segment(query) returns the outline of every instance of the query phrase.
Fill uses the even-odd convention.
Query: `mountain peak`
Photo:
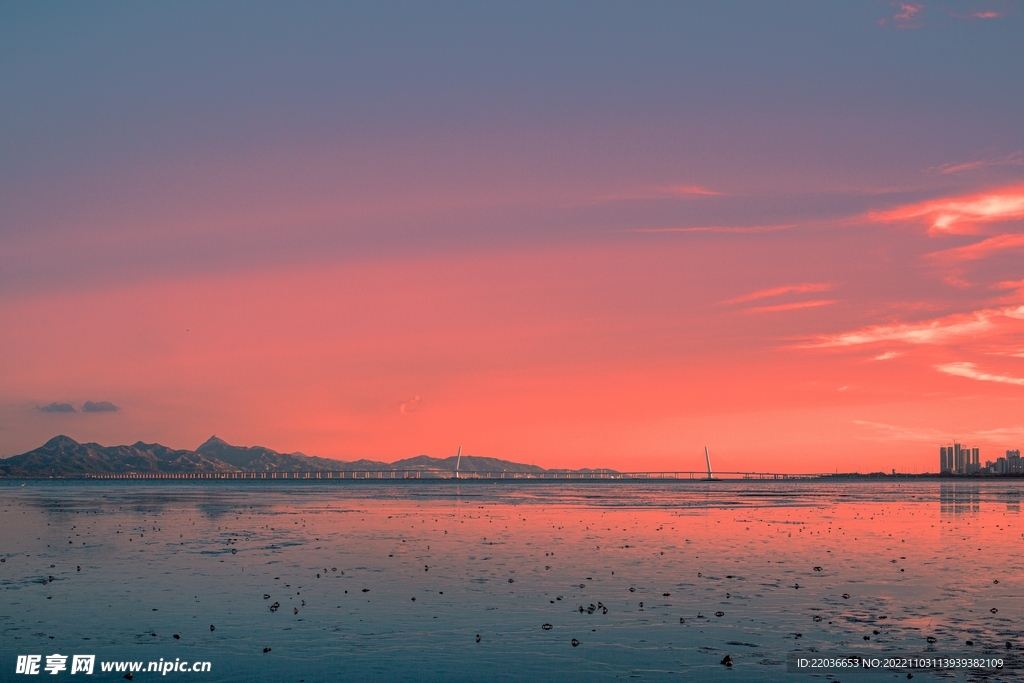
[[[44,444],[44,448],[55,448],[63,446],[76,446],[80,444],[73,439],[65,435],[59,435],[50,439]]]
[[[213,435],[208,439],[196,449],[197,453],[201,449],[205,447],[222,446],[231,446],[229,444],[215,435]]]

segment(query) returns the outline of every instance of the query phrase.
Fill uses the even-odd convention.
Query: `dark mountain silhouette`
[[[0,475],[13,477],[68,476],[95,474],[138,473],[220,472],[233,471],[234,467],[219,460],[207,458],[195,452],[186,450],[174,450],[159,444],[148,444],[141,442],[131,445],[105,447],[95,443],[79,443],[69,437],[61,435],[53,438],[40,447],[23,454],[0,460]]]
[[[231,445],[214,435],[194,451],[172,449],[161,444],[138,442],[134,444],[107,447],[94,443],[80,443],[62,434],[47,441],[44,445],[29,452],[0,460],[0,477],[59,477],[114,474],[126,474],[256,472],[377,471],[399,470],[453,472],[456,467],[457,457],[438,458],[422,455],[389,463],[371,460],[344,461],[305,455],[299,452],[283,454],[261,446],[244,447]],[[541,473],[547,471],[537,466],[486,457],[463,455],[458,470],[465,473],[482,472],[506,472]],[[595,471],[613,472],[611,470],[560,470],[552,472]]]
[[[196,449],[196,453],[208,458],[217,459],[244,471],[336,471],[356,469],[388,470],[393,466],[386,463],[367,460],[352,462],[309,456],[298,452],[287,454],[283,454],[261,446],[244,447],[231,445],[215,436],[211,436],[208,440]]]

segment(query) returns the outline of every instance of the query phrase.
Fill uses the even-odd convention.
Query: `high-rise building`
[[[1009,473],[1024,473],[1024,463],[1020,455],[1020,449],[1015,450],[1007,450],[1006,453],[1007,467]]]
[[[967,450],[962,448],[960,444],[954,443],[953,447],[954,449],[954,472],[958,474],[966,474],[967,470]]]
[[[944,474],[953,472],[953,451],[951,446],[940,446],[940,472]]]
[[[940,473],[972,474],[981,472],[980,447],[965,447],[958,443],[947,446],[940,446]],[[1022,472],[1024,470],[1024,461],[1021,461]]]
[[[963,475],[978,474],[984,471],[994,473],[1024,473],[1024,460],[1020,456],[1020,451],[1006,451],[1006,458],[998,458],[996,462],[988,461],[982,466],[979,447],[967,447],[955,442],[951,445],[940,447],[940,472],[946,474],[958,474]]]

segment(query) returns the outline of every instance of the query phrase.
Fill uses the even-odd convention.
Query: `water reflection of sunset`
[[[78,484],[16,488],[0,518],[3,536],[15,543],[0,571],[0,578],[28,610],[5,612],[13,634],[29,628],[67,640],[81,637],[98,600],[113,607],[117,621],[99,620],[114,642],[131,641],[137,628],[188,635],[189,647],[242,655],[250,643],[301,658],[330,649],[359,671],[393,648],[445,672],[439,653],[459,653],[473,672],[500,665],[506,655],[529,658],[525,671],[552,672],[568,666],[585,670],[627,672],[640,658],[661,672],[712,669],[727,652],[751,680],[784,680],[786,654],[793,651],[995,651],[1013,655],[1021,645],[1013,625],[1023,612],[1019,489],[990,482],[761,482],[569,484],[476,481],[385,484]],[[212,610],[217,613],[217,641],[193,626]],[[195,599],[172,605],[165,598],[186,586]],[[41,574],[57,579],[45,587],[33,579]]]

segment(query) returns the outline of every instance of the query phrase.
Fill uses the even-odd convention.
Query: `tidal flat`
[[[906,673],[868,669],[831,674],[790,673],[786,663],[791,653],[889,657],[934,654],[1003,658],[1002,671],[917,671],[917,680],[1022,680],[1024,553],[1019,481],[886,480],[875,481],[711,482],[348,481],[136,482],[37,480],[0,482],[0,680],[13,680],[18,655],[96,654],[99,679],[121,680],[123,673],[100,672],[100,661],[210,661],[210,673],[170,672],[168,678],[210,681],[352,681],[783,680],[868,681],[906,679]],[[141,672],[135,678],[155,680],[157,673]]]

